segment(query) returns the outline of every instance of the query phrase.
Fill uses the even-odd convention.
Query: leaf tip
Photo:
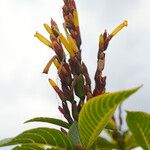
[[[28,120],[23,123],[24,124],[29,123],[31,121],[29,120]]]
[[[142,85],[139,86],[130,90],[134,91],[132,92],[135,93],[136,92],[144,86]]]
[[[142,83],[141,85],[137,87],[137,90],[143,87],[144,85]]]
[[[127,114],[131,111],[125,110],[124,110]]]

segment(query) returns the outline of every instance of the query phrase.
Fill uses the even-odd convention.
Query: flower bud
[[[63,49],[61,44],[56,41],[54,41],[52,42],[54,49],[54,50],[59,60],[62,61],[64,58],[65,57]]]
[[[101,47],[104,43],[104,39],[102,33],[99,38],[99,43]]]
[[[73,11],[74,23],[75,27],[78,27],[79,25],[78,15],[77,10],[75,10]]]
[[[64,113],[64,109],[60,106],[59,105],[58,109],[63,115]]]
[[[66,99],[63,92],[62,92],[56,84],[52,79],[49,79],[49,82],[59,96],[62,101],[65,101]]]
[[[59,30],[57,25],[55,21],[51,18],[51,28],[53,32],[53,33],[57,38],[59,34]]]

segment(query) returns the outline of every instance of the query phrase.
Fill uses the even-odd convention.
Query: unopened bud
[[[104,39],[102,33],[99,38],[99,43],[101,47],[104,43]]]
[[[78,15],[77,10],[75,10],[73,11],[74,23],[75,27],[78,27],[79,25]]]
[[[59,96],[62,101],[65,101],[66,99],[63,92],[62,92],[56,84],[52,79],[49,79],[49,82]]]
[[[60,106],[59,105],[58,109],[63,115],[64,113],[64,109]]]

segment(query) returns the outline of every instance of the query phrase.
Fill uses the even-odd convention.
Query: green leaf
[[[114,149],[117,149],[118,148],[116,143],[108,141],[108,140],[102,137],[98,137],[96,141],[96,148],[99,149],[105,149],[103,148],[108,149],[112,149],[110,150]]]
[[[56,148],[52,147],[52,148],[45,149],[48,150],[63,150],[65,149]]]
[[[38,117],[31,119],[25,122],[25,123],[34,122],[42,122],[54,124],[65,128],[69,129],[70,125],[66,122],[59,119],[54,118],[42,117]]]
[[[79,118],[78,125],[81,141],[84,146],[85,149],[88,149],[96,139],[99,135],[100,133],[106,125],[114,113],[114,112],[118,105],[124,101],[124,100],[137,91],[140,87],[134,89],[122,91],[111,93],[105,94],[98,96],[95,97],[89,100],[83,107],[79,115]]]
[[[116,130],[117,130],[117,128],[114,120],[111,118],[105,127],[105,129]]]
[[[150,150],[150,114],[149,114],[142,112],[127,112],[127,119],[126,119],[128,127],[129,127],[138,144],[142,147],[143,147],[144,150]]]
[[[75,145],[82,145],[82,144],[80,140],[78,128],[78,125],[76,121],[74,121],[74,122],[70,128],[68,132],[68,137],[69,135],[70,139],[72,139]]]
[[[7,139],[0,140],[0,148],[2,144],[3,146],[6,142],[7,143],[11,142],[13,138],[5,138]]]
[[[20,146],[18,146],[12,149],[13,150],[61,150],[63,149],[55,147],[47,148],[42,148],[34,144],[24,144]]]
[[[124,141],[124,149],[126,150],[130,150],[139,146],[136,141],[132,134],[128,132],[125,136]]]
[[[33,144],[23,144],[25,145],[18,146],[12,149],[13,150],[44,150],[44,148],[42,148]]]
[[[71,139],[66,135],[58,130],[49,128],[36,128],[34,129],[33,129],[26,131],[21,134],[20,134],[14,138],[10,140],[6,140],[5,143],[3,139],[3,141],[0,141],[0,146],[7,146],[19,144],[35,144],[42,147],[48,146],[58,146],[56,147],[68,150],[74,150],[75,148],[75,147]]]

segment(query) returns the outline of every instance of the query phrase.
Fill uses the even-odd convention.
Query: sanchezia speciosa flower
[[[81,38],[79,25],[78,14],[77,8],[74,0],[64,0],[64,5],[62,9],[63,13],[64,20],[63,27],[66,35],[63,35],[55,21],[51,18],[50,24],[44,24],[44,27],[48,33],[49,39],[46,38],[38,32],[34,35],[43,43],[53,50],[55,54],[49,61],[42,72],[48,74],[50,68],[52,64],[56,67],[57,71],[60,81],[60,86],[58,86],[52,79],[48,79],[50,84],[58,95],[61,100],[62,105],[58,107],[59,110],[64,116],[71,125],[74,120],[78,121],[78,115],[84,103],[94,96],[99,95],[105,93],[106,77],[102,73],[104,69],[105,65],[105,51],[107,48],[110,41],[123,27],[127,26],[127,21],[125,21],[118,26],[118,27],[113,30],[111,34],[108,34],[106,29],[103,34],[100,34],[99,39],[99,48],[97,58],[97,66],[95,74],[95,86],[92,91],[91,80],[86,64],[83,61],[81,55],[81,48],[80,50],[81,42]],[[71,104],[70,110],[67,103]],[[66,51],[69,55],[69,59],[66,53]]]

